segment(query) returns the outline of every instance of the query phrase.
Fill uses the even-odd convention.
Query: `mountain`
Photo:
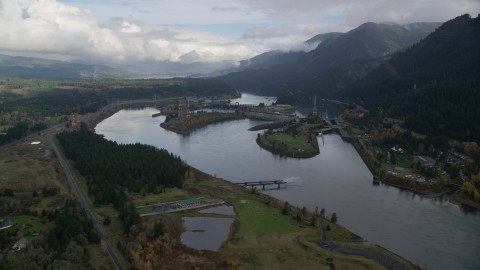
[[[231,73],[238,72],[242,71],[246,69],[263,69],[267,68],[283,63],[292,62],[296,60],[306,53],[303,51],[294,51],[284,52],[279,50],[275,50],[260,54],[252,58],[246,60],[242,60],[234,63],[231,63],[219,70],[208,75],[209,77],[213,77]]]
[[[27,57],[0,55],[0,76],[30,77],[53,78],[124,78],[131,77],[135,74],[103,65],[89,65],[63,61],[42,59],[42,58]]]
[[[464,141],[473,141],[480,142],[480,112],[478,105],[480,98],[480,16],[473,19],[467,14],[446,22],[434,32],[418,43],[402,51],[395,54],[387,61],[376,68],[365,77],[346,88],[342,93],[344,97],[361,103],[370,108],[372,112],[404,119],[404,127],[425,134],[442,135]]]
[[[314,93],[324,95],[331,95],[342,89],[347,85],[361,78],[396,51],[409,46],[419,41],[435,29],[441,23],[417,23],[406,25],[394,25],[370,23],[366,23],[336,38],[326,39],[318,45],[316,49],[305,54],[295,61],[276,65],[266,69],[258,70],[246,70],[218,77],[218,79],[224,81],[238,91],[254,92],[272,95],[278,95],[291,93],[296,94]],[[335,82],[332,88],[329,87]],[[325,80],[330,81],[328,84]]]
[[[344,34],[345,33],[335,32],[331,32],[329,33],[325,33],[319,34],[304,42],[307,43],[318,43],[323,41],[327,39],[335,39],[340,36]]]

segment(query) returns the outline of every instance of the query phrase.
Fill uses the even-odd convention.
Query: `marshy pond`
[[[186,231],[181,236],[181,242],[190,247],[199,250],[205,250],[218,251],[222,243],[227,240],[230,231],[230,227],[234,220],[233,218],[198,217],[182,217],[183,226]]]

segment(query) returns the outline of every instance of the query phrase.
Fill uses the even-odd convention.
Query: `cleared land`
[[[233,204],[238,214],[238,224],[239,228],[237,235],[242,237],[251,236],[261,236],[271,234],[275,234],[294,233],[302,230],[297,222],[294,222],[289,216],[281,215],[278,209],[268,206],[257,200],[242,200],[245,202],[237,201]]]
[[[314,148],[311,143],[307,143],[307,137],[300,135],[294,136],[283,133],[278,133],[280,134],[270,135],[270,137],[286,144],[289,150],[295,150],[300,149],[304,151],[312,151],[315,149]]]

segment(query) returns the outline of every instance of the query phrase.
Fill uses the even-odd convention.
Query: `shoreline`
[[[459,196],[460,195],[455,194],[449,197],[449,202],[456,205],[460,205],[462,204],[467,205],[474,208],[478,210],[480,210],[480,204],[469,200]]]

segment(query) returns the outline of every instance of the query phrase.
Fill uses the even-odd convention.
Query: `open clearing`
[[[291,135],[280,133],[281,134],[270,135],[272,139],[273,138],[286,144],[289,149],[300,149],[304,151],[313,151],[314,149],[311,143],[308,143],[306,137],[301,135],[297,135],[295,138]]]

